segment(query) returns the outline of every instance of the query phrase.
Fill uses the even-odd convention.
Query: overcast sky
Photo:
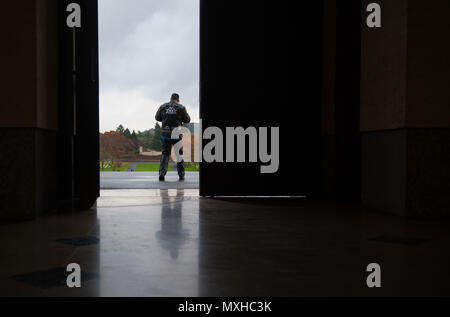
[[[194,121],[198,123],[199,111],[199,0],[99,0],[100,48],[100,128],[102,132],[113,130],[120,124],[133,130],[147,130],[155,125],[155,114],[160,105],[168,101],[173,92],[180,93],[181,103],[185,105]]]

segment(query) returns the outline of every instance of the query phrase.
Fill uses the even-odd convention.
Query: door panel
[[[75,195],[79,201],[79,207],[83,209],[88,208],[93,205],[100,194],[99,151],[99,102],[98,47],[99,43],[98,38],[98,0],[84,0],[77,2],[81,5],[83,18],[81,28],[77,29],[76,46],[77,73],[76,88],[77,96],[76,119],[75,154]]]
[[[59,46],[60,84],[60,124],[58,146],[61,150],[58,155],[58,175],[60,184],[67,187],[59,192],[59,199],[67,201],[70,195],[78,208],[83,209],[91,207],[99,196],[99,92],[98,69],[98,5],[96,0],[83,0],[77,1],[81,8],[81,28],[70,29],[66,24],[66,19],[69,13],[66,12],[67,5],[74,1],[59,1],[60,28]]]
[[[245,196],[314,195],[320,190],[321,174],[321,121],[322,1],[302,2],[301,12],[291,1],[278,2],[217,0],[213,1],[201,0],[201,107],[200,112],[204,130],[214,125],[225,131],[225,127],[280,127],[280,167],[276,174],[260,174],[260,163],[201,163],[201,196]]]

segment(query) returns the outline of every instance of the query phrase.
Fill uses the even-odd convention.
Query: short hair
[[[171,100],[179,100],[180,98],[179,94],[175,93],[173,95],[172,93]]]

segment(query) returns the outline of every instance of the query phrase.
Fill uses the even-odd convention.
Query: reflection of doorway
[[[131,3],[120,0],[100,0],[98,10],[99,24],[100,122],[100,185],[102,189],[199,189],[199,165],[195,163],[186,163],[186,179],[182,182],[178,181],[176,164],[173,159],[169,165],[169,172],[164,183],[158,181],[159,164],[162,153],[160,123],[156,122],[155,115],[160,105],[168,101],[171,94],[175,92],[180,94],[182,104],[186,106],[193,122],[185,126],[193,133],[199,121],[199,1],[185,1],[181,0],[159,1],[136,0]]]

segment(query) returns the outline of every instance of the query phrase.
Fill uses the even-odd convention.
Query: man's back
[[[187,112],[186,108],[182,105],[174,101],[170,101],[170,102],[163,104],[159,109],[156,115],[156,120],[162,122],[162,131],[165,133],[171,133],[173,129],[180,126],[185,123],[190,123],[191,119]]]

